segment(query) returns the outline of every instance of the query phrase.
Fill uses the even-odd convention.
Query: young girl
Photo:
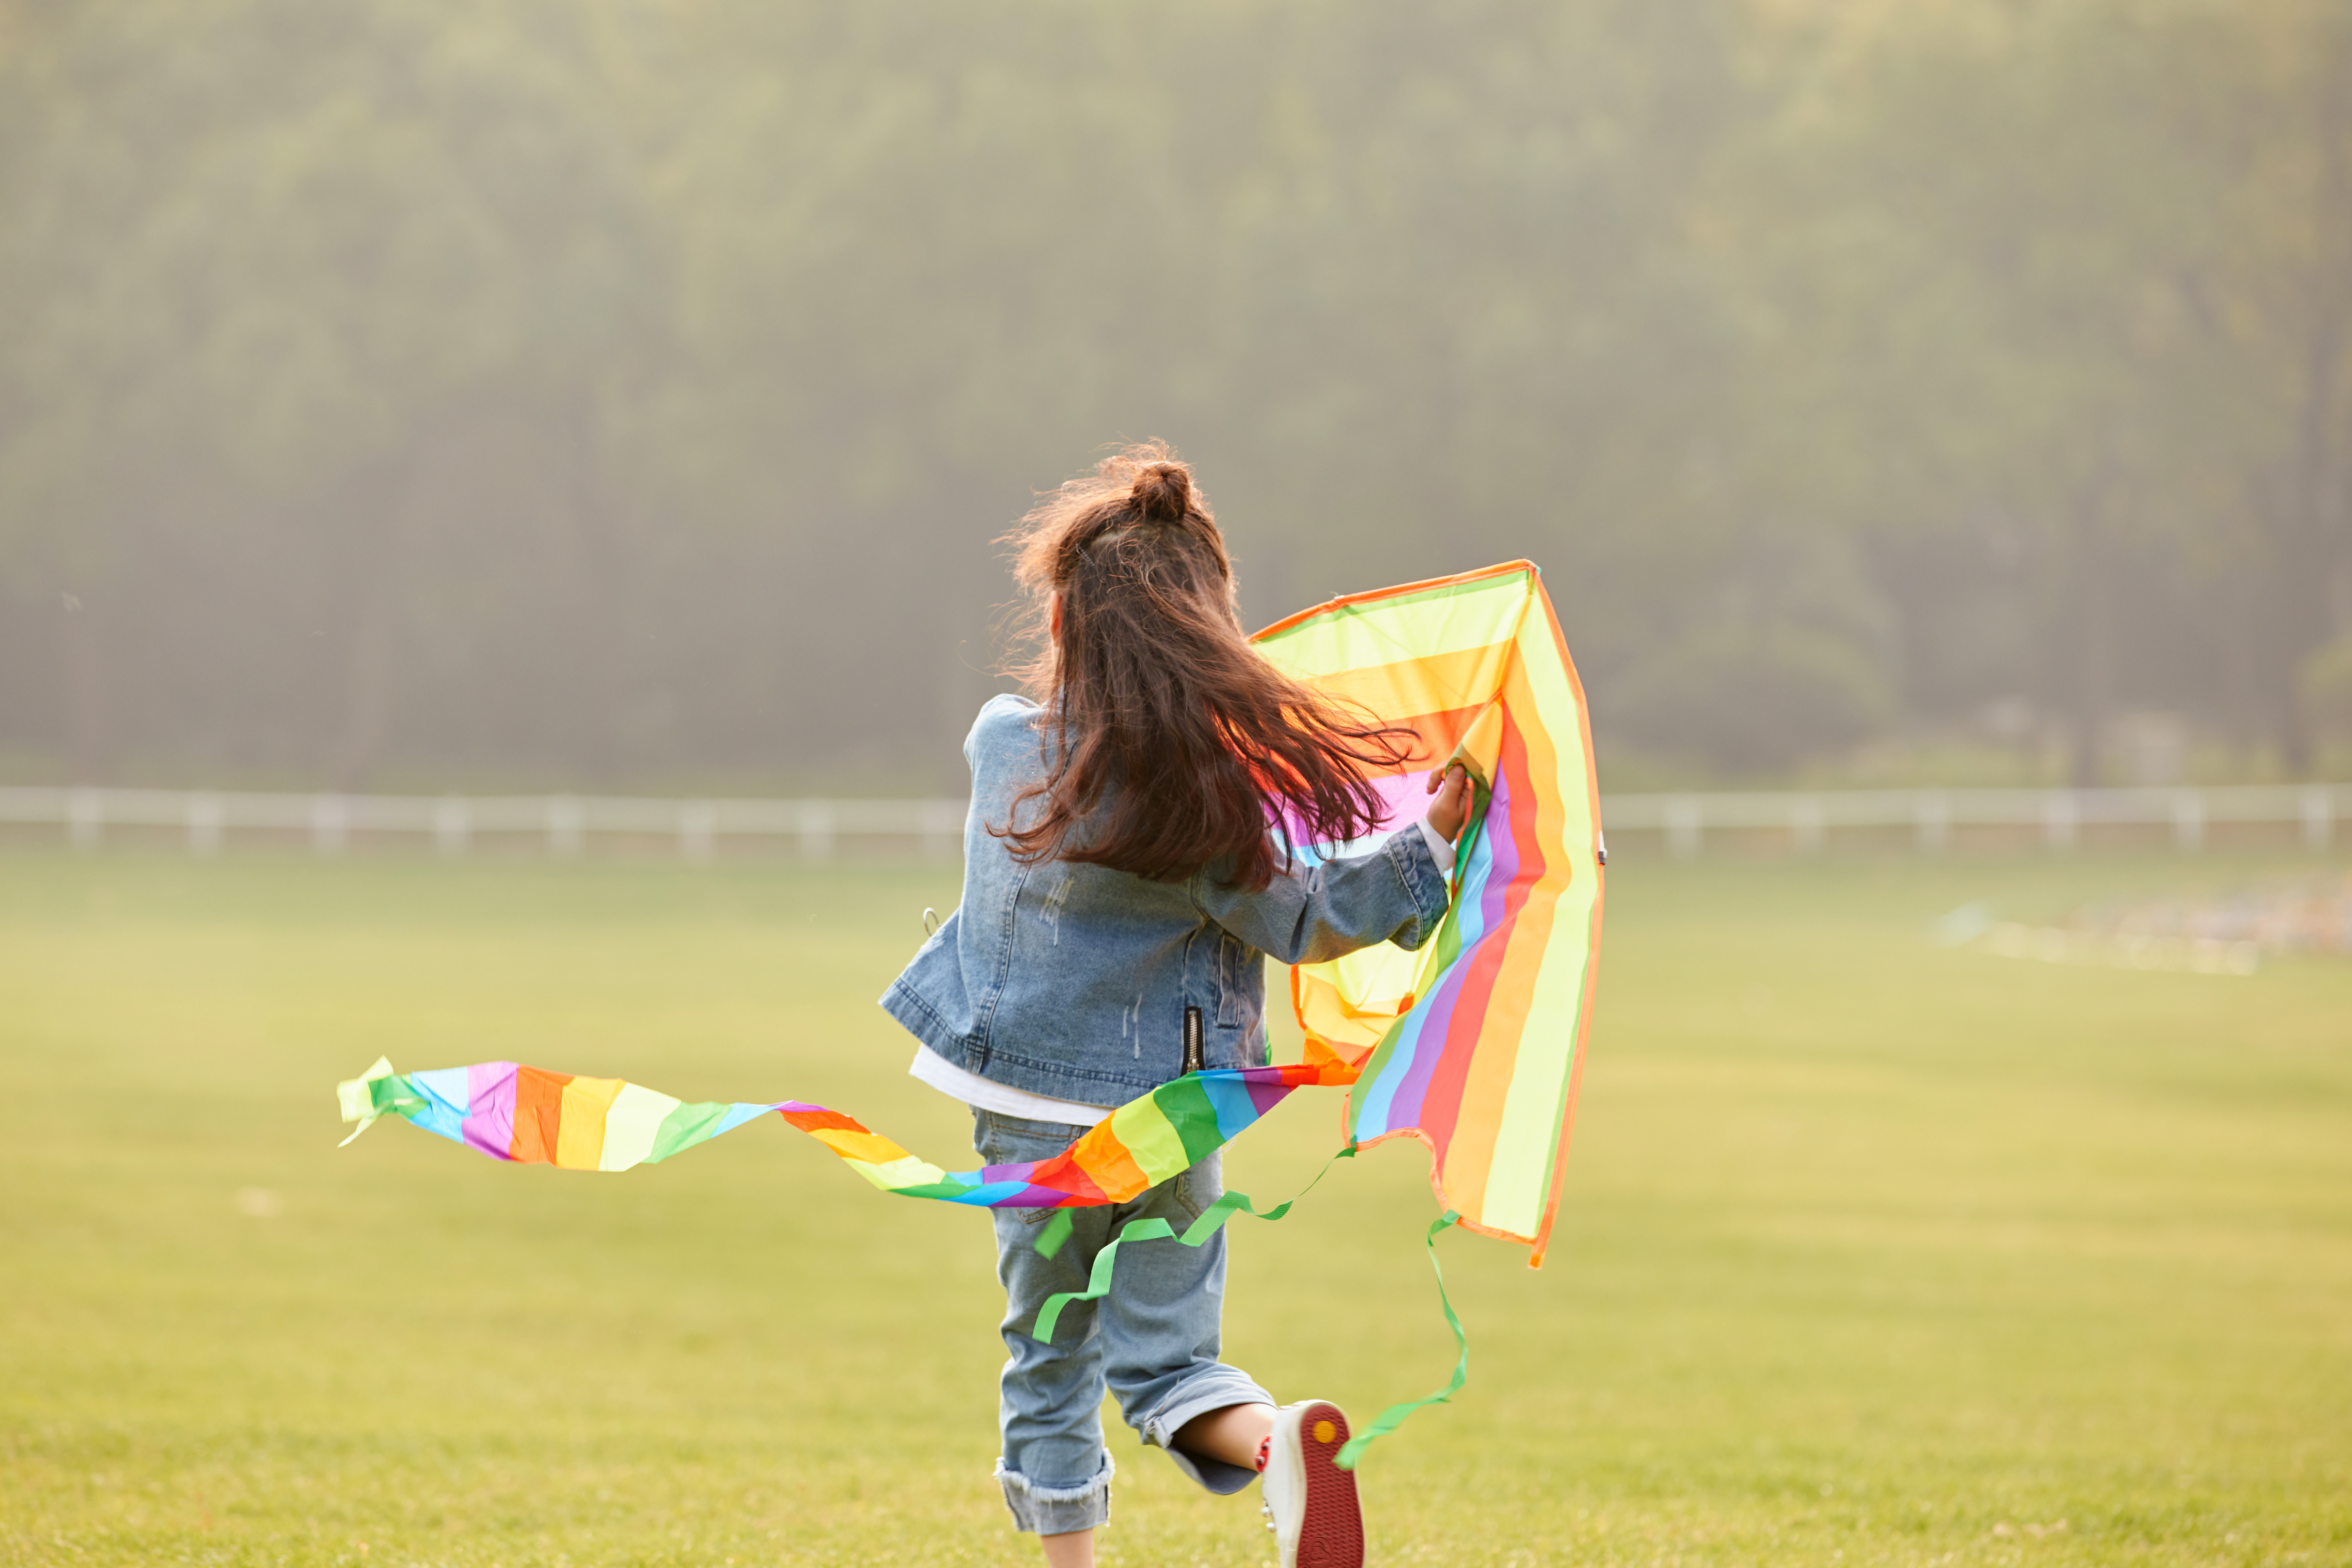
[[[1379,805],[1361,771],[1407,761],[1411,734],[1360,721],[1280,674],[1245,642],[1223,539],[1187,469],[1157,443],[1123,451],[1046,498],[1017,531],[1018,574],[1044,637],[1024,676],[1034,700],[1002,695],[983,706],[964,744],[973,780],[962,899],[882,1000],[921,1043],[911,1073],[973,1108],[976,1151],[991,1165],[1059,1154],[1110,1110],[1191,1070],[1265,1064],[1263,956],[1291,963],[1328,960],[1382,940],[1418,948],[1446,912],[1453,848],[1466,810],[1463,773],[1430,774],[1427,817],[1366,855],[1304,868],[1287,853],[1291,835],[1327,844],[1374,832]],[[1090,1568],[1114,1471],[1098,1415],[1107,1385],[1131,1427],[1213,1493],[1237,1492],[1261,1473],[1284,1568],[1358,1568],[1363,1536],[1352,1475],[1331,1462],[1349,1433],[1342,1412],[1319,1400],[1283,1407],[1247,1374],[1219,1361],[1225,1243],[1140,1245],[1119,1255],[1108,1296],[1065,1311],[1051,1345],[1030,1337],[1046,1298],[1086,1288],[1096,1255],[1130,1221],[1160,1216],[1180,1232],[1223,1193],[1215,1154],[1129,1203],[1071,1210],[1076,1228],[1050,1259],[1033,1245],[1049,1211],[993,1210],[1006,1310],[998,1478],[1018,1529],[1039,1534],[1050,1568]]]

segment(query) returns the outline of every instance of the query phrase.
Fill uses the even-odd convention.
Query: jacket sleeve
[[[1223,866],[1210,868],[1194,878],[1195,900],[1206,916],[1233,937],[1284,963],[1321,963],[1386,940],[1408,950],[1417,949],[1433,933],[1449,905],[1450,892],[1422,833],[1410,828],[1395,833],[1374,853],[1304,868],[1279,869],[1265,889],[1254,892],[1223,884],[1217,877]]]
[[[982,751],[992,745],[1001,747],[1016,735],[1034,735],[1034,718],[1038,711],[1037,705],[1015,694],[1001,693],[991,698],[978,712],[962,745],[967,765],[976,773],[981,766]]]

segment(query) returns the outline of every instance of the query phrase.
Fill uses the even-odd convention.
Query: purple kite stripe
[[[517,1064],[510,1062],[474,1064],[468,1068],[468,1107],[463,1124],[464,1142],[479,1152],[504,1160],[511,1160],[512,1122],[516,1096]]]
[[[1291,843],[1312,850],[1317,860],[1332,858],[1335,851],[1357,852],[1363,841],[1420,819],[1425,813],[1428,797],[1424,772],[1378,774],[1367,780],[1379,803],[1376,825],[1363,837],[1345,844],[1324,844],[1314,841],[1306,834],[1304,820],[1287,810],[1278,816],[1279,824]]]
[[[989,1167],[989,1171],[1010,1171],[1017,1173],[1008,1178],[983,1181],[967,1191],[943,1198],[947,1201],[968,1205],[999,1208],[1044,1208],[1060,1206],[1078,1201],[1065,1192],[1030,1183],[1023,1173],[1033,1168],[1025,1165]],[[952,1173],[946,1174],[949,1182],[971,1182],[976,1173]],[[932,1194],[901,1194],[936,1196]]]
[[[1038,1207],[1046,1205],[1028,1194],[1040,1190],[1027,1184],[1015,1181],[992,1183],[947,1197],[945,1201],[973,1206],[1000,1207]],[[1054,1194],[1057,1200],[1061,1194]]]
[[[1423,771],[1377,775],[1368,781],[1381,803],[1379,830],[1385,830],[1420,818],[1424,814],[1430,797]]]
[[[1245,1086],[1257,1115],[1263,1116],[1286,1098],[1292,1088],[1277,1079],[1270,1082],[1254,1079],[1245,1080]]]

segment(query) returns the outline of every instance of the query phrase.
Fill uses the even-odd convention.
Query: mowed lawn
[[[969,1150],[965,1113],[903,1076],[911,1045],[872,1003],[956,885],[953,868],[181,858],[25,851],[0,864],[0,1561],[48,1563],[1017,1563],[1034,1560],[994,1494],[995,1289],[985,1219],[879,1194],[781,1122],[759,1123],[665,1165],[609,1176],[504,1167],[391,1121],[340,1152],[331,1087],[383,1053],[405,1068],[507,1057],[709,1100],[800,1098],[835,1105],[952,1167]],[[2352,963],[2282,962],[2248,979],[2051,966],[1932,947],[1929,920],[1969,899],[2034,919],[2088,897],[2261,875],[2255,864],[2114,858],[1669,865],[1626,856],[1615,873],[1591,1054],[1556,1246],[1540,1273],[1514,1247],[1454,1234],[1439,1247],[1473,1342],[1470,1386],[1371,1451],[1361,1470],[1378,1563],[2345,1563],[2352,1549]],[[1286,1397],[1333,1396],[1359,1417],[1440,1384],[1454,1359],[1420,1240],[1433,1212],[1418,1149],[1390,1145],[1339,1167],[1281,1225],[1235,1221],[1227,1353]],[[1269,1563],[1255,1497],[1207,1499],[1118,1426],[1114,1565]],[[1229,1153],[1228,1182],[1267,1201],[1295,1192],[1337,1142],[1334,1097],[1301,1095]]]

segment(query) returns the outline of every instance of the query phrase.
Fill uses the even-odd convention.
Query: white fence
[[[426,839],[444,855],[465,855],[478,838],[536,839],[559,858],[580,854],[593,838],[669,841],[688,859],[708,858],[723,838],[790,842],[809,858],[827,858],[843,838],[905,839],[930,854],[953,855],[960,847],[966,805],[957,800],[874,800],[673,799],[560,795],[482,797],[172,791],[129,789],[0,787],[0,823],[58,826],[77,847],[97,847],[111,827],[179,832],[194,854],[218,853],[234,831],[299,837],[320,854],[340,854],[357,835]]]
[[[2024,829],[2050,850],[2068,851],[2094,828],[2157,828],[2185,852],[2204,848],[2210,828],[2221,825],[2288,827],[2306,848],[2324,851],[2333,843],[2336,820],[2352,808],[2352,785],[2300,785],[2088,789],[1983,789],[1630,795],[1603,796],[1603,818],[1608,832],[1656,831],[1678,858],[1697,856],[1708,831],[1785,835],[1788,847],[1801,853],[1821,850],[1833,829],[1903,832],[1925,853],[1942,853],[1958,829]]]
[[[425,840],[444,855],[465,855],[479,839],[539,843],[557,857],[581,854],[593,839],[669,845],[688,859],[709,858],[723,840],[777,842],[810,858],[827,858],[845,839],[895,842],[933,856],[958,852],[967,805],[962,800],[671,799],[568,795],[458,797],[0,786],[0,825],[58,828],[76,847],[96,848],[115,827],[178,834],[193,854],[219,853],[234,832],[301,839],[320,854],[339,854],[359,835]],[[2095,828],[2154,829],[2184,852],[2200,851],[2216,826],[2271,826],[2315,852],[2332,846],[2338,819],[2352,812],[2352,785],[2307,785],[2074,790],[2011,789],[1613,795],[1602,797],[1605,829],[1617,836],[1656,834],[1677,858],[1698,856],[1711,833],[1765,838],[1800,854],[1822,851],[1835,831],[1895,834],[1925,853],[1943,853],[1965,829],[2020,830],[2049,850],[2069,851]]]

